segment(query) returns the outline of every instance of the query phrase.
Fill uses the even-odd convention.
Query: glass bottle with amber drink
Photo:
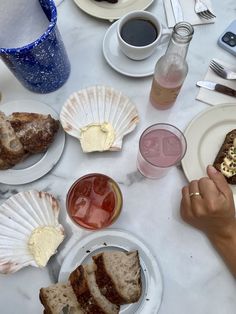
[[[186,77],[188,72],[188,65],[186,61],[186,57],[188,50],[189,44],[192,38],[194,31],[192,25],[187,22],[179,22],[174,26],[172,34],[166,52],[157,62],[155,68],[152,84],[150,95],[150,101],[155,108],[162,109],[167,109],[171,107],[174,103],[178,95]]]

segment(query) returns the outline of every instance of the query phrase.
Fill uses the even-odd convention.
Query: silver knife
[[[229,96],[236,97],[236,90],[233,89],[227,86],[219,84],[214,82],[208,81],[199,81],[195,84],[197,84],[197,86],[203,87],[210,90],[214,90],[220,93],[221,93],[225,94]]]
[[[179,0],[171,0],[171,3],[175,19],[176,23],[180,22],[184,20],[182,8],[180,4]]]

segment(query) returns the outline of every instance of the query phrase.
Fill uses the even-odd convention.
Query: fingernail
[[[218,170],[214,167],[212,165],[208,165],[208,171],[213,174],[217,174],[218,172]]]

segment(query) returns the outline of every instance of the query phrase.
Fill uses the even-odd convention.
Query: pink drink
[[[184,137],[182,133],[176,128],[168,124],[157,124],[146,129],[141,136],[139,144],[139,151],[137,163],[138,168],[141,173],[145,176],[149,178],[160,178],[164,176],[172,166],[178,164],[183,157],[185,153],[186,149],[186,142]]]
[[[183,79],[182,79],[181,75],[175,75],[175,76],[168,79],[160,79],[153,78],[152,86],[150,96],[150,101],[153,106],[158,109],[167,109],[171,107],[174,103],[179,93],[183,83]]]

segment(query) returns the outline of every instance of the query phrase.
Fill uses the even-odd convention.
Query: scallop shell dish
[[[64,228],[58,223],[58,218],[60,207],[56,199],[51,195],[43,191],[30,190],[13,195],[0,206],[0,272],[5,274],[15,272],[22,268],[27,266],[44,267],[52,255],[56,253],[57,248],[64,238]]]
[[[139,121],[138,112],[133,102],[125,95],[111,87],[103,86],[93,86],[73,93],[65,103],[61,111],[60,116],[61,123],[65,131],[72,136],[79,139],[80,141],[83,152],[104,151],[108,150],[113,151],[117,151],[121,150],[123,137],[134,129]]]

